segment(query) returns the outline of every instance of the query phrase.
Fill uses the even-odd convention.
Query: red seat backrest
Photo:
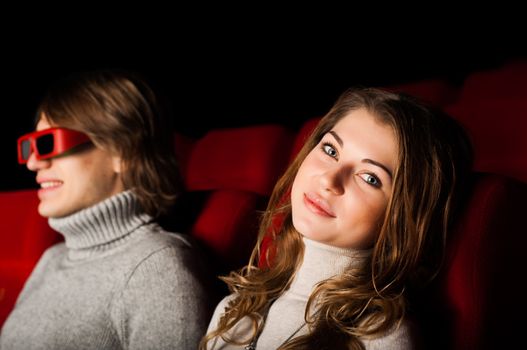
[[[514,348],[522,338],[523,318],[527,310],[527,303],[522,301],[527,292],[527,287],[519,281],[523,275],[524,257],[524,248],[527,243],[527,237],[523,217],[527,211],[527,185],[503,176],[483,173],[478,173],[473,182],[473,188],[465,207],[461,212],[448,244],[446,263],[430,294],[424,297],[426,301],[424,305],[419,305],[419,312],[423,314],[420,324],[424,328],[426,349],[507,349]]]
[[[312,118],[303,123],[303,124],[299,131],[296,135],[294,140],[293,147],[291,152],[290,159],[293,160],[299,152],[303,146],[318,124],[321,118]]]
[[[258,211],[263,209],[275,183],[287,164],[292,142],[291,134],[285,127],[278,125],[263,125],[258,126],[213,130],[196,142],[191,154],[185,179],[187,190],[191,192],[204,191],[210,192],[191,230],[192,234],[205,245],[208,250],[220,263],[223,272],[240,267],[247,263],[250,252],[255,243],[258,226]]]
[[[458,104],[449,107],[446,111],[462,124],[471,138],[475,153],[474,170],[484,172],[500,174],[515,178],[526,183],[527,181],[527,99],[511,98],[497,98],[482,100],[478,102],[470,103],[461,99]]]
[[[192,138],[177,132],[174,133],[173,144],[177,161],[178,163],[179,169],[182,175],[187,173],[189,159],[193,148],[195,144],[196,140]]]
[[[46,219],[39,215],[37,209],[39,201],[35,190],[19,190],[21,191],[0,192],[0,211],[2,215],[0,222],[0,327],[12,309],[19,293],[26,279],[43,252],[49,247],[60,240],[61,236],[50,228]]]
[[[438,107],[443,107],[452,104],[457,100],[459,93],[459,88],[445,80],[441,79],[428,79],[430,80],[425,80],[390,86],[386,87],[387,90],[398,92],[402,92],[411,95]]]
[[[518,61],[509,63],[497,68],[490,70],[475,72],[471,74],[466,78],[460,93],[460,100],[476,104],[487,99],[506,98],[527,98],[527,61]]]

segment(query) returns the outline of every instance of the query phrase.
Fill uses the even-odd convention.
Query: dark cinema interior
[[[0,206],[2,213],[0,228],[0,327],[11,309],[24,282],[43,251],[60,238],[37,213],[35,175],[17,163],[16,146],[17,137],[34,129],[34,112],[47,87],[56,80],[75,72],[96,69],[116,68],[134,71],[144,76],[156,89],[171,116],[175,138],[174,147],[181,165],[187,193],[180,197],[191,204],[176,208],[166,223],[197,237],[218,263],[218,273],[241,267],[254,243],[258,213],[264,208],[275,182],[307,134],[346,88],[354,86],[376,86],[409,93],[441,107],[464,125],[473,141],[476,155],[471,193],[450,241],[444,270],[422,301],[423,315],[430,325],[425,329],[431,348],[456,349],[511,348],[521,340],[523,317],[527,311],[523,300],[527,289],[515,284],[525,265],[522,250],[527,242],[523,218],[527,212],[527,58],[524,48],[498,41],[489,46],[485,41],[452,47],[437,44],[350,50],[281,43],[276,46],[268,42],[263,45],[224,44],[182,45],[176,50],[166,50],[155,45],[139,48],[130,45],[114,50],[51,50],[49,56],[27,63],[17,55],[7,55],[2,67],[3,125]]]

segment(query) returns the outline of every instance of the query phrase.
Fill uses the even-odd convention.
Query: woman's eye
[[[337,158],[338,154],[334,146],[328,143],[324,143],[322,146],[322,150],[331,157],[336,158]]]
[[[364,174],[360,174],[361,177],[366,183],[375,187],[380,187],[381,185],[381,183],[379,179],[375,176],[371,174],[365,173]]]

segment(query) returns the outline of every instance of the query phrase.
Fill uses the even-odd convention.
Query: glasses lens
[[[54,149],[54,138],[52,134],[48,134],[37,138],[36,143],[39,155],[44,156],[50,154]]]
[[[26,139],[27,140],[23,140],[20,144],[20,148],[22,157],[24,160],[30,159],[29,158],[31,151],[30,140]]]

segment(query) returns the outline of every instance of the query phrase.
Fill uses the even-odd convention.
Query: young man
[[[41,215],[49,218],[49,225],[64,236],[64,243],[57,244],[45,252],[26,283],[11,314],[4,325],[0,338],[0,349],[195,349],[210,320],[210,298],[205,287],[205,276],[199,256],[188,237],[164,231],[154,220],[172,204],[179,189],[178,172],[165,126],[153,92],[144,81],[128,73],[107,71],[86,73],[70,78],[51,88],[37,110],[36,132],[23,135],[18,142],[19,161],[36,173],[40,203],[38,209]]]

